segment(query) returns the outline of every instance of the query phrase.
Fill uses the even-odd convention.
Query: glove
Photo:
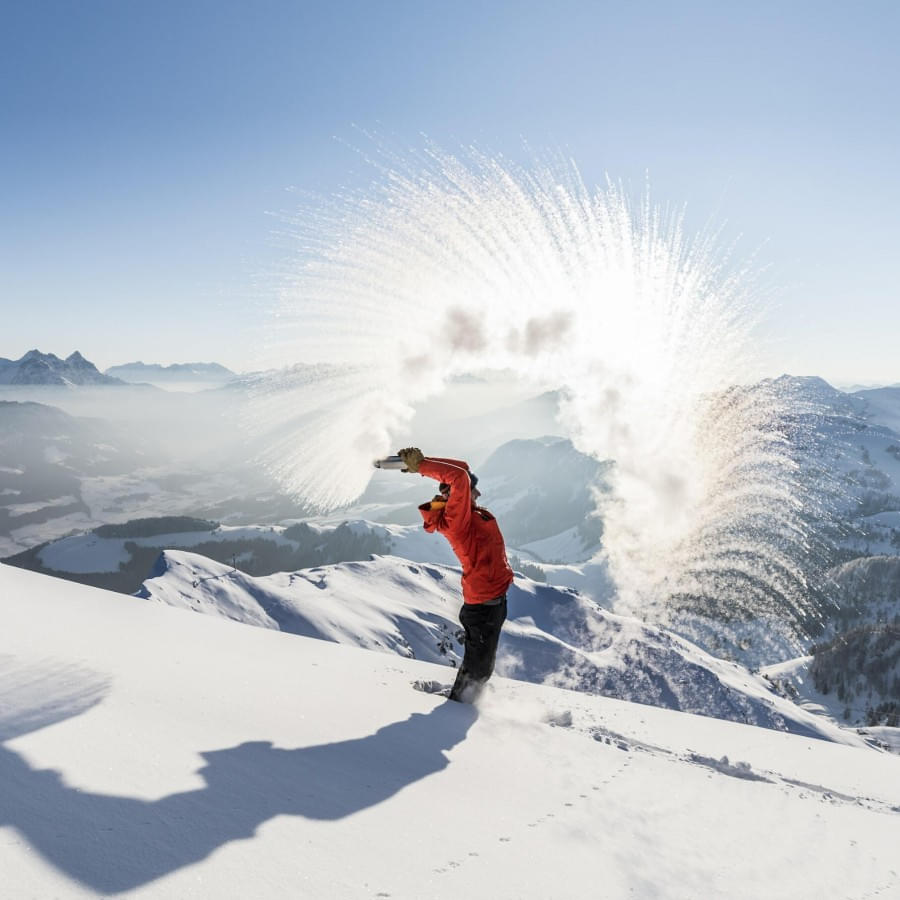
[[[406,467],[403,471],[414,473],[418,473],[419,466],[424,459],[424,456],[419,448],[413,448],[400,449],[397,454],[401,459]]]

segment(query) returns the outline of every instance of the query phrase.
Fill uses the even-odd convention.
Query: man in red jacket
[[[464,601],[459,617],[465,632],[465,654],[449,697],[457,701],[472,702],[478,697],[493,671],[500,632],[507,615],[507,590],[514,577],[506,556],[504,540],[494,516],[475,504],[480,493],[475,486],[477,479],[464,461],[424,457],[419,448],[407,448],[398,452],[409,472],[416,472],[439,482],[439,493],[429,502],[419,506],[426,532],[439,532],[447,538],[462,567],[462,588]]]

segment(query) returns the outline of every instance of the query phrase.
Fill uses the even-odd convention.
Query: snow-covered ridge
[[[215,362],[177,363],[164,366],[156,363],[148,364],[139,361],[120,365],[113,366],[105,370],[105,374],[132,384],[151,384],[158,387],[180,390],[200,390],[220,387],[236,380],[239,376],[229,369]]]
[[[734,664],[717,659],[676,636],[631,619],[610,614],[576,592],[518,578],[509,591],[509,616],[498,653],[497,672],[507,677],[854,744],[858,738],[772,694],[766,682]],[[459,639],[460,574],[457,568],[416,563],[388,556],[255,578],[192,553],[165,551],[138,595],[167,604],[250,624],[453,666],[459,663],[462,649]],[[452,668],[444,679],[453,679]]]
[[[504,536],[510,545],[530,550],[533,555],[547,562],[580,562],[589,559],[598,548],[602,529],[602,521],[592,516],[595,504],[592,489],[600,488],[611,463],[602,463],[576,450],[569,439],[552,435],[538,438],[509,440],[498,447],[478,470],[484,504],[502,521]]]
[[[187,376],[195,376],[205,379],[211,376],[231,379],[236,373],[218,363],[211,362],[177,363],[164,366],[156,363],[148,364],[138,361],[130,363],[114,366],[107,369],[105,374],[112,374],[122,377],[123,373],[130,375],[152,374],[158,376],[170,376],[177,380],[182,380]]]
[[[119,385],[123,383],[120,379],[101,374],[93,364],[76,351],[63,360],[51,353],[46,354],[35,349],[28,352],[18,360],[0,359],[0,384],[15,385],[54,385],[63,386],[86,385]]]

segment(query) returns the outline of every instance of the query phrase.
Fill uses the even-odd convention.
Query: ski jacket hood
[[[430,533],[439,532],[447,538],[463,569],[462,586],[464,601],[469,604],[477,604],[503,596],[514,579],[507,559],[504,540],[494,516],[486,509],[476,506],[472,500],[468,464],[462,461],[439,458],[425,458],[419,466],[419,474],[451,485],[449,498],[446,502],[432,501],[419,506],[425,530]]]

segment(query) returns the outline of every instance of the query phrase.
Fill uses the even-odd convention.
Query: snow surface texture
[[[674,635],[632,619],[610,614],[574,591],[548,586],[519,577],[509,590],[509,613],[498,652],[497,673],[517,679],[592,693],[858,745],[861,739],[771,693],[768,683],[736,665],[719,660]],[[254,625],[455,666],[463,655],[459,634],[460,575],[458,569],[413,563],[392,556],[255,578],[195,554],[166,550],[139,595],[171,605]],[[453,680],[454,671],[445,672],[445,680]]]
[[[900,891],[896,849],[900,842],[900,760],[888,754],[497,678],[477,709],[411,690],[411,680],[441,678],[446,670],[434,665],[240,625],[0,566],[2,701],[0,708],[0,867],[3,896],[77,898],[114,894],[138,898],[441,898],[699,898],[888,898]]]

